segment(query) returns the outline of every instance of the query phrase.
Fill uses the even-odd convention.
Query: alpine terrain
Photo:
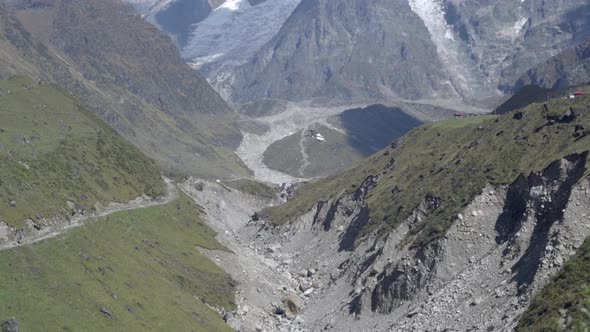
[[[370,331],[590,331],[590,4],[585,0],[92,0],[0,0],[0,271],[0,331],[233,331],[256,332]]]

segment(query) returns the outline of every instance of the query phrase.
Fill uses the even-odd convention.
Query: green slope
[[[319,142],[314,137],[310,137],[307,131],[299,131],[273,143],[269,147],[263,154],[263,161],[269,168],[278,170],[297,177],[305,177],[309,178],[322,177],[333,174],[362,159],[363,154],[351,146],[346,135],[340,132],[319,124],[317,124],[309,128],[320,132],[325,138],[327,142]],[[305,168],[303,165],[304,160],[301,151],[302,145],[305,150],[307,157]]]
[[[566,331],[588,331],[590,325],[590,239],[586,239],[584,243],[578,250],[575,256],[571,258],[557,275],[533,300],[529,309],[522,316],[516,329],[517,332],[554,332],[563,331],[560,321],[561,318]]]
[[[168,37],[137,15],[121,1],[111,0],[65,1],[60,0],[40,1],[16,0],[0,4],[0,79],[18,75],[38,78],[55,83],[74,95],[84,107],[99,116],[127,140],[156,161],[166,172],[196,175],[209,178],[247,176],[250,172],[233,151],[239,144],[242,137],[237,124],[238,116],[208,84],[205,79],[185,63]]]
[[[577,125],[590,130],[590,95],[571,100],[557,99],[549,101],[547,110],[540,104],[533,104],[520,111],[519,115],[512,113],[501,116],[486,116],[444,121],[421,126],[403,137],[396,148],[388,148],[359,163],[356,167],[334,176],[301,186],[294,199],[281,206],[267,209],[263,212],[272,222],[281,223],[292,222],[319,202],[354,192],[367,176],[380,176],[378,183],[368,194],[367,201],[370,217],[356,238],[357,242],[370,231],[377,230],[383,234],[396,227],[410,215],[427,196],[438,198],[440,205],[417,227],[413,229],[411,241],[417,246],[444,235],[456,217],[473,198],[480,193],[487,183],[506,184],[513,182],[519,175],[542,169],[551,162],[573,153],[590,150],[590,136],[574,136]],[[548,117],[559,116],[571,107],[577,110],[578,116],[573,122],[548,125]],[[585,132],[578,127],[579,134]]]
[[[55,87],[24,78],[15,78],[0,82],[0,220],[12,226],[21,227],[27,218],[43,223],[43,218],[64,217],[76,209],[91,210],[97,201],[108,202],[125,202],[144,194],[156,197],[165,194],[165,187],[156,164],[127,142],[94,115],[85,110],[68,95]]]
[[[263,154],[263,161],[269,168],[281,171],[296,177],[315,178],[335,174],[348,168],[355,163],[382,149],[394,140],[421,124],[422,122],[405,113],[400,108],[378,104],[362,108],[350,109],[328,119],[330,127],[317,123],[310,126],[304,131],[299,131],[271,144]],[[314,130],[322,134],[326,141],[320,142],[310,135],[308,130]],[[302,153],[301,148],[305,149],[306,159]]]
[[[36,244],[0,252],[0,268],[3,272],[0,281],[0,317],[17,317],[22,331],[229,331],[222,318],[207,305],[233,310],[234,281],[217,266],[198,251],[197,247],[225,250],[214,238],[215,233],[202,222],[200,209],[187,197],[182,194],[179,199],[167,205],[117,213],[103,219],[92,221],[86,226],[74,229],[62,237]],[[102,307],[113,314],[110,318],[101,311]]]

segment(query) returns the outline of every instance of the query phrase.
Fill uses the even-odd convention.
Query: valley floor
[[[254,173],[255,177],[260,181],[278,184],[297,182],[303,180],[272,169],[265,165],[263,159],[264,152],[274,143],[301,130],[306,128],[313,124],[322,124],[326,126],[334,127],[326,121],[330,117],[341,113],[345,110],[340,107],[308,107],[301,105],[289,104],[286,110],[278,114],[271,115],[258,118],[256,120],[270,127],[270,130],[261,135],[247,133],[236,153]],[[296,152],[306,155],[304,149],[300,146],[301,151]],[[288,150],[284,153],[290,153]]]

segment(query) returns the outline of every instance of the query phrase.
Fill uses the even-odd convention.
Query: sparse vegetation
[[[251,175],[249,171],[233,151],[239,144],[242,136],[236,123],[238,117],[204,79],[188,66],[178,54],[176,48],[167,36],[135,14],[124,4],[118,1],[89,0],[73,2],[57,0],[42,6],[31,2],[19,1],[18,16],[6,6],[0,6],[0,77],[4,78],[15,74],[39,78],[56,83],[74,95],[85,108],[102,118],[123,137],[157,162],[164,172],[213,178]]]
[[[584,243],[552,281],[534,298],[528,311],[522,316],[516,329],[517,332],[540,332],[561,331],[565,330],[578,331],[587,331],[590,327],[590,316],[588,312],[590,308],[590,239],[586,239]]]
[[[43,218],[64,217],[74,209],[91,210],[97,201],[108,202],[112,201],[125,202],[143,194],[155,197],[165,194],[165,187],[156,164],[127,142],[94,115],[83,109],[65,93],[49,85],[41,85],[27,78],[15,78],[7,81],[0,81],[0,220],[12,226],[21,227],[26,219],[38,220]]]
[[[569,154],[590,150],[590,136],[583,136],[580,128],[590,128],[590,96],[582,96],[575,99],[554,99],[547,103],[547,110],[540,104],[533,104],[519,111],[501,116],[485,116],[456,119],[423,125],[404,136],[397,149],[388,148],[372,156],[355,167],[338,175],[303,185],[298,190],[294,199],[281,206],[267,209],[263,212],[274,223],[291,222],[310,209],[318,202],[353,192],[370,175],[381,175],[378,184],[367,196],[370,217],[370,221],[363,229],[357,241],[373,229],[385,234],[405,220],[428,194],[440,199],[440,206],[435,210],[417,227],[413,229],[411,244],[420,245],[444,235],[459,213],[488,184],[510,184],[519,175],[541,170],[551,162]],[[570,123],[555,123],[549,126],[548,115],[564,114],[570,107],[576,110],[577,118]],[[391,168],[385,169],[388,162],[392,162]],[[576,129],[580,135],[575,137]]]
[[[235,283],[223,270],[200,253],[196,247],[227,250],[215,240],[215,233],[202,222],[200,208],[182,193],[180,198],[167,205],[116,213],[106,218],[89,222],[87,226],[73,229],[64,236],[36,244],[0,252],[0,267],[3,272],[0,282],[0,317],[17,316],[22,331],[137,331],[156,330],[179,331],[229,331],[221,317],[207,305],[230,310],[235,308],[233,300]],[[113,316],[109,317],[100,308],[108,310]]]
[[[244,193],[262,198],[268,199],[272,199],[276,197],[277,193],[277,189],[270,186],[264,183],[255,180],[243,179],[236,180],[226,181],[223,183],[227,186],[238,190]]]
[[[300,131],[270,145],[263,155],[265,164],[271,168],[279,170],[296,177],[319,177],[337,173],[353,163],[360,160],[364,157],[362,153],[356,150],[348,144],[346,135],[322,125],[317,125],[313,128],[319,131],[326,138],[326,142],[319,142],[315,138],[307,136],[303,138],[303,143],[305,151],[308,156],[307,162],[309,163],[304,169],[303,174],[300,174],[301,165],[304,161],[301,152],[301,147],[300,143],[302,132]]]

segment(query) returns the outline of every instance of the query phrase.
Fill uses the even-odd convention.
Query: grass
[[[36,244],[0,252],[0,267],[3,273],[0,283],[0,317],[17,317],[22,331],[139,331],[154,330],[185,331],[229,331],[222,318],[207,305],[234,310],[234,281],[220,268],[200,253],[196,247],[225,250],[214,238],[215,233],[202,222],[201,209],[182,193],[178,200],[166,205],[117,213],[103,219],[90,221],[88,225],[72,230],[62,237]],[[103,307],[113,313],[111,319],[99,311]]]
[[[165,186],[161,178],[158,166],[120,136],[94,115],[84,109],[61,90],[49,85],[43,85],[26,78],[15,78],[0,82],[0,220],[14,227],[22,227],[26,218],[40,221],[44,218],[64,217],[71,213],[72,208],[68,206],[67,202],[81,209],[90,210],[97,201],[110,201],[125,202],[143,194],[158,196],[165,194]],[[17,202],[15,207],[10,206],[11,201]]]
[[[300,131],[274,143],[266,150],[263,156],[265,164],[272,168],[297,177],[301,176],[310,178],[326,176],[340,171],[363,158],[363,154],[352,147],[348,142],[347,136],[337,131],[322,125],[317,125],[312,128],[321,133],[325,138],[327,142],[319,142],[315,138],[307,136],[303,139],[305,150],[308,156],[309,165],[305,168],[303,174],[300,174],[300,169],[303,159],[301,152],[300,141],[302,132]]]
[[[264,183],[253,180],[247,179],[239,179],[237,180],[224,181],[223,184],[227,186],[235,189],[243,193],[262,198],[267,199],[274,199],[277,195],[277,188],[268,185]]]
[[[302,155],[299,143],[301,138],[301,132],[297,132],[271,144],[263,154],[263,161],[269,168],[282,171],[282,172],[296,176],[303,176],[299,174],[300,166],[303,161],[303,155]]]
[[[263,155],[265,164],[272,168],[297,177],[313,178],[324,177],[340,172],[363,159],[382,149],[396,139],[422,123],[399,109],[382,105],[373,105],[363,109],[358,108],[347,110],[329,119],[332,128],[321,124],[314,124],[309,129],[317,131],[325,137],[326,142],[320,142],[305,132],[299,131],[270,145]],[[302,169],[303,158],[301,151],[300,140],[303,143],[307,157],[307,165]],[[343,128],[338,131],[333,128]],[[303,134],[307,135],[301,140]]]
[[[587,312],[590,308],[590,239],[586,239],[575,255],[565,264],[563,268],[553,279],[533,300],[529,308],[520,319],[516,331],[520,332],[554,332],[562,331],[559,321],[562,316],[561,310],[565,310],[565,316],[571,319],[565,329],[569,331],[587,331],[590,326],[590,317]]]
[[[381,175],[378,185],[366,196],[370,219],[360,233],[357,242],[370,232],[376,230],[380,234],[386,234],[410,216],[428,194],[440,199],[440,207],[433,211],[412,232],[410,242],[415,246],[423,245],[444,235],[458,215],[488,183],[499,185],[512,183],[519,175],[541,170],[553,161],[573,153],[583,152],[590,149],[590,137],[579,139],[574,137],[576,124],[590,129],[590,95],[572,100],[554,99],[548,103],[548,113],[541,104],[533,104],[522,110],[523,119],[513,119],[514,112],[501,116],[485,116],[456,119],[423,125],[405,135],[396,149],[388,148],[370,157],[351,169],[334,176],[301,186],[294,199],[281,206],[265,209],[264,213],[270,221],[278,224],[292,222],[315,206],[317,202],[337,198],[355,191],[367,176]],[[570,106],[580,111],[576,121],[547,126],[547,115],[564,113]],[[385,167],[390,161],[394,161],[390,168]]]
[[[190,175],[212,179],[252,175],[233,151],[240,143],[242,136],[238,127],[239,115],[231,110],[218,94],[181,59],[167,36],[117,1],[94,0],[67,4],[57,1],[42,8],[28,4],[21,6],[28,9],[12,11],[0,6],[0,78],[16,75],[38,77],[53,82],[73,93],[81,104],[104,120],[122,136],[159,164],[166,174]],[[59,45],[51,43],[57,40],[54,36],[59,36]]]

